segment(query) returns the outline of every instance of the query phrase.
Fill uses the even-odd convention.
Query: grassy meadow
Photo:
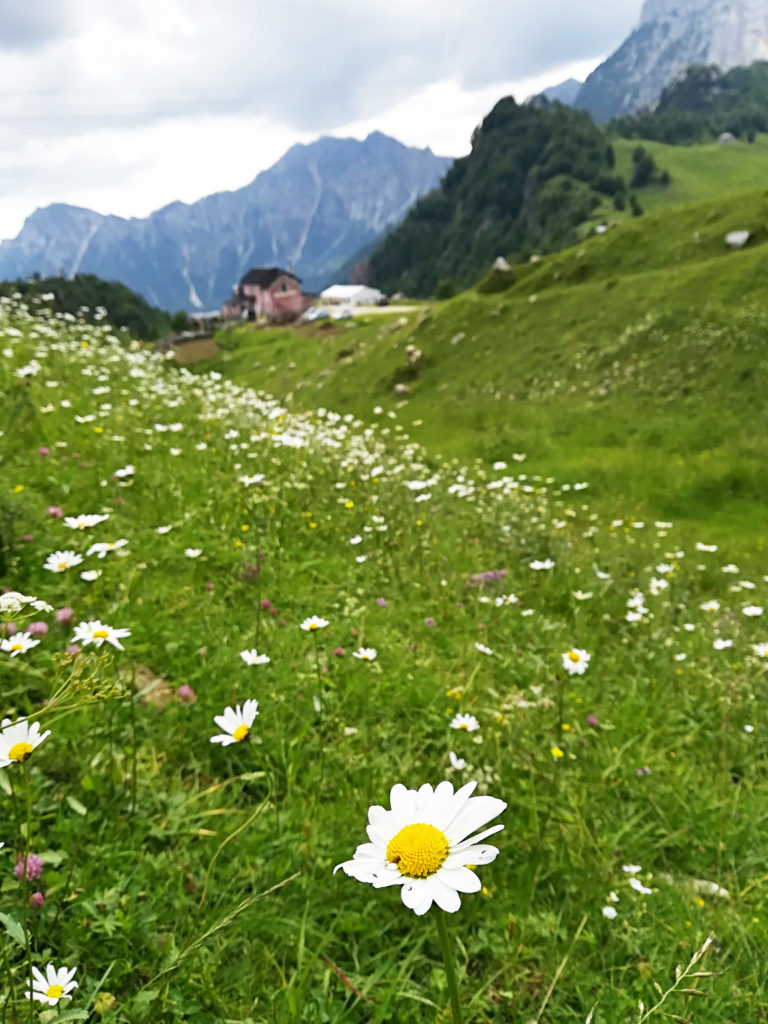
[[[759,565],[768,538],[764,478],[768,450],[764,380],[768,359],[768,323],[762,298],[768,261],[768,201],[761,192],[715,200],[628,221],[573,248],[516,269],[516,284],[501,295],[463,294],[448,302],[427,304],[403,315],[371,316],[333,326],[261,330],[245,327],[224,332],[215,368],[241,384],[259,387],[304,410],[324,406],[369,420],[397,414],[398,428],[410,432],[432,454],[484,466],[515,451],[526,451],[540,473],[568,482],[589,479],[593,503],[608,516],[616,502],[640,518],[675,519],[690,538],[705,529],[718,541],[736,546],[734,555]],[[725,233],[746,227],[754,237],[745,250],[731,253],[724,244]]]
[[[4,594],[1,661],[2,715],[40,723],[27,758],[0,729],[0,1021],[184,1022],[448,1022],[451,1012],[434,907],[421,917],[402,903],[398,887],[377,889],[333,869],[365,842],[369,806],[389,806],[392,786],[477,782],[477,794],[504,800],[503,826],[476,870],[483,887],[447,917],[466,1023],[641,1024],[647,1020],[754,1023],[768,1015],[766,958],[768,807],[766,694],[768,573],[757,546],[758,481],[764,318],[756,304],[725,320],[697,305],[689,268],[647,271],[640,293],[594,281],[496,297],[463,296],[443,306],[329,332],[241,331],[228,337],[218,370],[193,374],[102,328],[2,300],[0,555]],[[24,999],[30,968],[69,968],[79,987],[49,1005]],[[707,494],[728,471],[743,489],[744,531]],[[258,700],[258,717],[224,746],[214,715]],[[733,255],[745,282],[760,250]],[[725,259],[698,268],[714,289]],[[594,335],[576,331],[587,308],[594,318]],[[24,870],[23,856],[40,857],[39,874]],[[648,294],[663,296],[658,314],[647,313]],[[423,351],[409,372],[404,346]],[[640,506],[687,514],[641,516]],[[312,632],[301,626],[314,615],[328,622]]]

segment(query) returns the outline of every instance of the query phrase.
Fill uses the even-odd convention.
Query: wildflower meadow
[[[194,375],[110,328],[98,311],[91,323],[47,310],[44,297],[32,308],[0,298],[0,844],[0,1023],[71,1021],[264,1024],[449,1021],[482,1024],[640,1024],[648,1020],[718,1024],[768,1020],[768,792],[767,767],[768,563],[738,566],[729,551],[668,521],[639,521],[621,507],[591,506],[589,480],[544,476],[526,451],[489,463],[447,462],[410,440],[394,412],[364,420],[323,408],[301,413],[212,372]]]

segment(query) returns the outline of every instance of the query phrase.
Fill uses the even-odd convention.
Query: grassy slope
[[[613,141],[616,157],[616,170],[630,182],[632,175],[632,151],[641,144],[653,155],[659,168],[669,170],[672,180],[668,187],[655,186],[643,189],[640,194],[642,205],[648,213],[668,206],[700,201],[768,185],[768,135],[758,135],[754,144],[740,143],[730,146],[721,146],[716,143],[692,146],[672,146],[650,141],[619,139]]]
[[[737,528],[745,547],[761,546],[766,539],[763,469],[766,457],[764,372],[768,358],[767,318],[761,304],[768,263],[764,224],[768,223],[768,201],[759,193],[637,219],[522,271],[518,285],[502,296],[483,297],[471,292],[435,307],[420,326],[418,314],[351,325],[338,332],[240,329],[230,339],[237,349],[223,354],[219,366],[235,379],[293,399],[301,408],[322,404],[370,418],[373,405],[395,408],[394,382],[407,379],[405,346],[414,343],[423,353],[402,417],[429,449],[466,460],[476,457],[508,459],[512,450],[530,453],[541,472],[585,477],[605,499],[629,502],[643,515],[682,517],[725,536]],[[754,245],[741,253],[729,253],[722,242],[725,231],[746,226],[757,235]]]
[[[709,933],[717,939],[703,967],[715,975],[691,981],[707,998],[674,994],[663,1009],[695,1024],[752,1024],[768,1011],[764,940],[768,744],[765,731],[766,662],[750,646],[766,639],[766,619],[742,615],[745,604],[768,605],[767,582],[721,571],[735,549],[705,554],[686,544],[677,527],[635,528],[618,498],[609,516],[596,514],[589,495],[512,480],[490,490],[507,473],[476,466],[474,489],[457,492],[450,466],[427,471],[418,452],[376,450],[382,430],[363,440],[361,424],[342,429],[320,414],[299,422],[205,377],[191,382],[165,362],[121,354],[91,327],[52,328],[22,320],[3,339],[0,385],[4,583],[130,632],[124,652],[86,647],[74,662],[63,650],[73,634],[46,612],[32,613],[50,627],[36,648],[15,659],[0,654],[0,713],[35,715],[52,734],[29,760],[33,851],[43,854],[45,906],[31,916],[33,961],[77,966],[79,986],[71,1006],[82,1015],[100,982],[114,996],[104,1024],[298,1024],[445,1024],[448,999],[432,912],[417,920],[391,889],[378,891],[332,870],[364,840],[367,805],[387,802],[392,783],[479,779],[479,790],[508,800],[497,860],[478,869],[486,892],[466,897],[450,924],[456,945],[467,1024],[582,1023],[597,1002],[596,1024],[638,1023],[638,1000],[650,1007]],[[460,450],[459,426],[483,414],[487,455],[506,454],[520,439],[511,403],[494,404],[502,347],[512,349],[505,389],[551,389],[551,362],[569,313],[561,308],[541,352],[524,356],[539,385],[514,374],[519,336],[551,321],[558,301],[554,291],[537,306],[515,300],[497,317],[494,303],[465,296],[422,326],[375,341],[378,327],[351,330],[359,355],[326,388],[346,405],[370,405],[413,335],[432,361],[416,386],[450,396],[438,425]],[[210,744],[214,714],[248,696],[260,700],[251,742],[223,748]],[[21,920],[22,892],[11,871],[22,827],[4,815],[0,912]],[[1,1000],[24,989],[24,951],[1,931]],[[254,338],[265,365],[309,341],[275,333]],[[50,504],[70,513],[102,512],[110,519],[83,534],[45,512]],[[85,556],[82,565],[57,574],[41,568],[49,552],[66,546]],[[557,461],[556,443],[537,443],[531,422],[529,474]],[[575,644],[593,654],[585,676],[566,676],[561,656]],[[305,378],[343,343],[337,338],[316,345],[300,372]],[[27,773],[15,763],[0,773],[4,809]],[[467,583],[470,573],[504,567],[509,575],[483,592]],[[562,401],[521,401],[539,412],[550,436]],[[642,622],[627,622],[627,600],[639,587],[649,603]],[[456,710],[478,716],[478,733],[455,732],[449,724]],[[298,624],[311,613],[327,616],[329,629],[310,637]],[[89,545],[119,538],[128,544],[99,560]],[[272,661],[247,667],[238,652],[256,645]],[[173,693],[181,682],[195,687],[197,704],[183,704]],[[372,665],[350,657],[360,643],[378,648]],[[564,431],[560,442],[567,478],[575,450]],[[473,334],[452,347],[446,332],[464,323]],[[638,864],[642,893],[630,888],[624,864]],[[447,751],[467,759],[466,771],[451,773]],[[285,888],[259,900],[259,893],[299,872]],[[533,571],[530,559],[549,557],[552,571]],[[242,473],[265,473],[260,485],[244,486]],[[403,481],[430,478],[428,489],[413,492]],[[614,890],[616,921],[602,914]],[[101,570],[94,583],[80,579],[83,568]],[[733,641],[733,649],[714,650],[717,635]],[[722,602],[718,612],[700,609],[712,597]],[[523,602],[494,603],[502,590]],[[604,293],[587,285],[583,304]]]

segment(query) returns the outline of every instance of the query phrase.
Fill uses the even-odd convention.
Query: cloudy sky
[[[0,238],[14,237],[32,210],[58,200],[124,216],[142,216],[175,199],[191,201],[217,190],[239,188],[280,157],[289,146],[324,134],[361,137],[375,129],[446,155],[465,154],[473,127],[501,96],[512,94],[520,99],[572,75],[582,78],[619,44],[640,19],[639,0],[412,0],[29,0],[0,0]]]

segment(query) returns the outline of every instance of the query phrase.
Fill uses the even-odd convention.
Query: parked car
[[[302,319],[308,322],[311,322],[328,319],[330,314],[327,308],[319,306],[311,306],[304,312]]]

